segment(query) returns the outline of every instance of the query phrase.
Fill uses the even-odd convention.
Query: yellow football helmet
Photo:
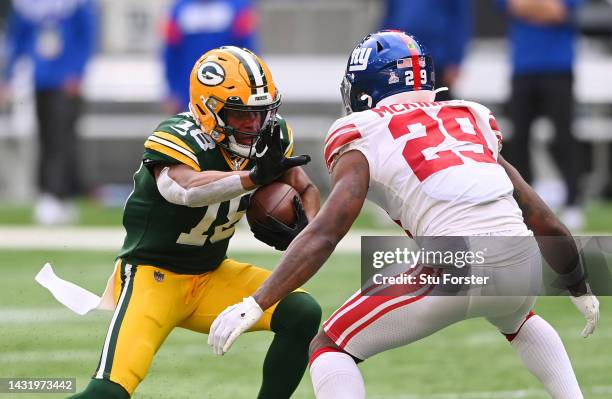
[[[204,133],[209,134],[218,145],[232,154],[245,158],[253,158],[255,151],[255,144],[257,139],[273,120],[281,101],[281,96],[277,89],[270,72],[263,60],[247,49],[231,46],[224,46],[207,52],[195,63],[190,76],[190,110]],[[244,113],[246,117],[259,116],[258,128],[253,131],[240,130],[228,123],[229,113],[233,115]],[[245,137],[249,138],[245,143]]]

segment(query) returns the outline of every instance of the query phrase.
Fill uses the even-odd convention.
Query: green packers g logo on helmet
[[[199,67],[197,74],[198,80],[202,83],[207,86],[216,86],[222,83],[225,79],[225,70],[218,64],[214,62],[205,62]]]

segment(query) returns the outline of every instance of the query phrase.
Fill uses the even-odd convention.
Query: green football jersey
[[[127,263],[153,265],[179,273],[196,274],[215,269],[225,257],[229,242],[234,233],[235,225],[244,215],[249,204],[250,193],[228,201],[195,208],[173,204],[165,200],[158,191],[152,168],[157,164],[185,164],[197,171],[219,171],[248,170],[253,167],[253,162],[240,158],[232,158],[215,143],[211,137],[201,131],[189,112],[176,115],[162,122],[146,140],[142,164],[134,176],[134,189],[126,203],[123,220],[126,236],[119,257],[123,258]],[[282,117],[275,118],[281,127],[281,139],[287,155],[291,155],[293,148],[292,132]]]

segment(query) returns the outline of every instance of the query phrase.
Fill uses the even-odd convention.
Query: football
[[[279,182],[273,182],[256,190],[251,197],[250,204],[246,214],[249,225],[252,226],[255,220],[264,223],[268,216],[273,217],[289,226],[294,225],[296,217],[292,199],[298,194],[294,188],[287,184]]]

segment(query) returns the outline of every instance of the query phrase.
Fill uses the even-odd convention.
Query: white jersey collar
[[[379,101],[376,105],[377,107],[391,104],[396,103],[426,102],[433,102],[435,99],[435,95],[436,93],[432,90],[419,90],[413,91],[404,92],[392,95],[385,98]]]

